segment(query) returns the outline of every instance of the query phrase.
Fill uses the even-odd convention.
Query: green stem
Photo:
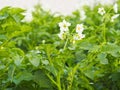
[[[50,55],[50,52],[48,47],[46,47],[46,52],[48,59],[50,63],[50,65],[53,65]]]
[[[67,78],[70,78],[70,82],[68,88],[67,86],[67,90],[72,90],[72,88],[74,77],[76,73],[78,68],[79,68],[79,63],[78,63],[69,74],[69,77]]]
[[[105,23],[104,25],[103,33],[104,41],[105,43],[106,41],[106,29],[105,31],[106,27],[105,29]]]
[[[60,79],[61,71],[58,73],[57,80],[58,86],[58,90],[62,90],[61,87],[61,83]]]
[[[65,50],[68,42],[68,37],[63,48],[63,50]]]
[[[103,35],[104,39],[105,44],[106,42],[106,28],[104,27],[106,27],[104,23]]]
[[[57,84],[49,74],[46,74],[48,77],[52,82],[54,84],[57,86],[59,86]]]
[[[53,80],[53,78],[48,74],[46,74],[48,77],[52,82],[54,84],[58,87],[58,90],[62,90],[61,87],[61,83],[60,78],[61,72],[59,72],[57,78],[57,82]]]

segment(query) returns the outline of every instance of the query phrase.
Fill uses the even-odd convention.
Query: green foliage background
[[[102,5],[98,5],[93,8],[93,10],[86,6],[84,8],[87,18],[81,22],[80,17],[80,11],[76,10],[72,15],[68,16],[56,16],[48,11],[43,10],[39,5],[37,5],[34,12],[32,13],[33,17],[33,21],[27,22],[23,21],[24,15],[25,10],[18,8],[6,7],[0,10],[0,90],[120,90],[120,31],[120,16],[114,22],[110,22],[111,15],[114,15],[113,6],[104,6],[107,12],[104,16],[100,16],[97,12],[98,8]],[[59,30],[58,23],[62,21],[64,18],[71,23],[70,31],[74,31],[76,24],[82,23],[85,25],[85,29],[84,33],[86,36],[85,38],[73,44],[69,38],[69,40],[64,50],[63,49],[67,40],[60,40],[58,36]],[[118,12],[120,14],[120,6]],[[120,2],[117,3],[120,5]]]

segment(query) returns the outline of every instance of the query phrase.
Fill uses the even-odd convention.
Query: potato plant
[[[83,10],[77,10],[72,13],[72,15],[64,16],[57,13],[52,14],[48,11],[43,10],[40,5],[36,5],[35,9],[32,14],[34,18],[29,22],[23,21],[24,17],[25,10],[18,8],[6,7],[0,10],[0,90],[119,90],[120,88],[120,15],[119,17],[120,9],[120,2],[119,1],[114,4],[106,6],[98,5],[91,9],[90,7],[86,6],[83,7]]]

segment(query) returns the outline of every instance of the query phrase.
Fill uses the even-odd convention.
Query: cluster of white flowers
[[[104,15],[106,12],[103,7],[99,8],[98,7],[98,12],[100,15]]]
[[[83,34],[84,29],[83,24],[77,24],[76,27],[76,33],[78,33],[73,36],[73,40],[80,40],[86,36]]]
[[[120,14],[117,14],[118,12],[118,6],[116,2],[113,7],[113,9],[116,14],[112,16],[111,18],[111,22],[114,22],[115,19],[119,17]]]
[[[68,35],[69,31],[69,26],[72,24],[70,23],[65,20],[63,20],[63,21],[59,23],[60,31],[60,33],[58,35],[59,38],[63,40],[64,39],[65,39],[67,33]],[[86,36],[82,33],[84,29],[83,24],[77,24],[76,27],[76,32],[73,36],[73,41],[80,40]]]
[[[70,23],[65,20],[63,20],[63,21],[59,23],[60,31],[59,35],[58,33],[59,38],[63,40],[65,37],[65,35],[68,31],[69,33],[69,28],[67,27],[71,26],[71,23]]]
[[[113,9],[115,13],[111,18],[111,22],[114,22],[115,19],[119,17],[120,14],[118,14],[118,6],[116,2],[113,7]],[[98,7],[98,12],[100,15],[104,15],[106,12],[103,7],[99,8]]]
[[[63,40],[64,38],[65,40],[66,36],[69,32],[69,26],[71,26],[71,23],[70,23],[65,20],[63,20],[63,21],[59,23],[60,31],[60,33],[58,35],[59,38]],[[77,24],[76,27],[76,34],[73,35],[73,39],[74,41],[79,40],[80,40],[86,36],[83,34],[84,29],[83,24]],[[114,22],[115,19],[119,17],[120,14],[118,14],[118,6],[116,2],[113,7],[113,9],[115,13],[111,18],[111,22]],[[103,7],[99,7],[101,8],[98,8],[98,13],[103,16],[106,12],[104,8]],[[84,11],[81,11],[81,20],[83,20],[87,17],[86,16]]]

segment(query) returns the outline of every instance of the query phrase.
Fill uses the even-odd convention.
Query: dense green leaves
[[[83,21],[82,15],[83,11],[76,10],[72,15],[66,16],[52,14],[48,11],[43,10],[38,4],[32,14],[34,18],[29,22],[25,22],[23,12],[24,14],[25,10],[18,8],[6,7],[0,10],[0,89],[3,90],[119,90],[120,88],[120,40],[120,16],[111,23],[111,17],[115,14],[113,9],[113,5],[109,6],[102,6],[106,9],[106,14],[102,16],[98,13],[98,9],[102,5],[98,5],[91,9],[85,5],[84,9],[86,17]],[[72,24],[69,28],[69,32],[73,35],[68,35],[65,40],[60,40],[58,36],[59,31],[58,23],[64,19]],[[83,33],[85,34],[85,38],[77,41],[73,41],[73,37],[76,32],[75,31],[76,24],[80,24],[82,23],[85,29]],[[120,7],[118,7],[118,14],[119,12]]]

